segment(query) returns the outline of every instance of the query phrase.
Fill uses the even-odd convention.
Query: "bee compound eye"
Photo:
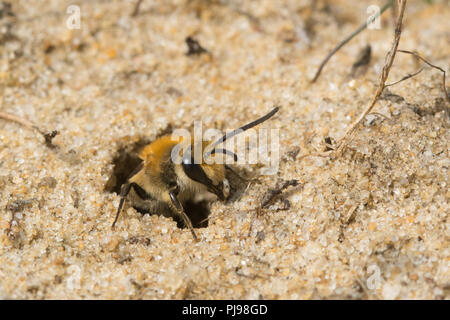
[[[192,161],[188,159],[183,159],[183,163],[182,164],[183,170],[188,177],[195,181],[199,182],[203,184],[207,184],[209,181],[205,173],[199,164],[196,164]]]

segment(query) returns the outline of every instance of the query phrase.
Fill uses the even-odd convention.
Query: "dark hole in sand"
[[[119,149],[113,161],[114,167],[112,175],[105,186],[105,191],[113,193],[120,194],[121,185],[125,183],[132,172],[142,161],[138,156],[139,151],[151,141],[143,139],[134,144],[125,146]],[[191,201],[184,204],[184,209],[186,213],[190,218],[194,228],[202,228],[208,226],[208,217],[210,213],[208,201],[194,202]],[[177,221],[177,226],[180,228],[185,228],[184,223],[175,216],[173,220]],[[135,207],[136,210],[142,214],[153,214],[146,211]],[[125,206],[131,205],[130,202],[126,202]]]

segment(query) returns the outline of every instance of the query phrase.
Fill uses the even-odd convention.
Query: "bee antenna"
[[[268,113],[260,118],[243,126],[228,133],[223,136],[219,139],[212,143],[211,146],[212,151],[207,152],[205,156],[208,156],[216,152],[215,149],[216,146],[233,137],[236,135],[241,133],[249,129],[254,127],[259,124],[267,120],[273,116],[273,115],[279,111],[280,107],[278,106],[272,110]],[[217,152],[222,152],[222,151],[219,150],[225,150],[220,148]]]
[[[231,156],[233,157],[234,161],[238,161],[238,156],[233,152],[229,151],[226,149],[218,148],[220,149],[213,149],[210,153],[210,154],[221,153],[226,155]]]

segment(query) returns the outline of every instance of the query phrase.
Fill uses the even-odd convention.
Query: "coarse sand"
[[[368,18],[367,8],[374,4],[382,6],[385,1],[303,0],[220,1],[194,0],[143,0],[137,16],[132,16],[135,1],[24,1],[0,2],[0,110],[32,121],[46,131],[59,130],[51,149],[37,132],[16,123],[0,120],[0,299],[450,299],[449,197],[449,106],[442,87],[442,72],[428,67],[414,77],[387,88],[372,113],[364,121],[340,158],[302,157],[325,147],[325,140],[337,140],[373,98],[386,54],[393,40],[393,16],[389,10],[381,17],[380,28],[366,30],[341,49],[328,63],[316,83],[310,82],[322,59],[336,45]],[[261,164],[235,165],[236,170],[253,179],[231,202],[212,201],[206,227],[195,229],[201,241],[195,242],[189,230],[178,226],[173,219],[155,215],[142,215],[127,203],[114,231],[110,228],[119,202],[118,185],[136,164],[135,152],[146,143],[177,128],[192,128],[194,121],[202,121],[203,128],[234,129],[268,112],[277,104],[282,109],[259,128],[279,129],[280,163],[275,175],[261,175]],[[418,52],[449,73],[450,49],[450,9],[447,1],[416,1],[408,1],[399,48]],[[387,82],[394,82],[418,70],[424,64],[408,54],[398,53]],[[264,194],[284,180],[298,179],[298,185],[287,188],[267,209],[259,210]],[[353,74],[352,66],[365,46],[371,45],[371,59],[366,69]],[[194,38],[207,52],[187,55],[186,37]],[[81,12],[80,29],[76,29],[76,8],[68,5],[77,5]]]

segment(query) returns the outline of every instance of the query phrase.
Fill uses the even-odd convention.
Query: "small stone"
[[[51,189],[55,188],[57,184],[57,180],[54,178],[50,176],[47,176],[43,178],[39,184],[39,187],[47,187]]]
[[[401,286],[398,284],[385,283],[382,289],[382,291],[383,299],[390,300],[392,300],[398,297],[399,294],[401,289]]]

